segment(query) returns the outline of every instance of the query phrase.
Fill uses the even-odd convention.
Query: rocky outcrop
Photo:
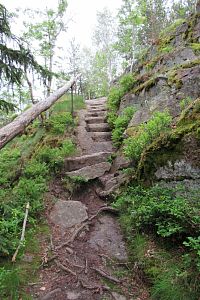
[[[121,169],[132,166],[138,180],[149,184],[164,180],[168,182],[188,180],[199,180],[200,176],[200,140],[199,136],[200,88],[200,14],[197,12],[172,31],[164,35],[151,46],[143,57],[133,64],[132,71],[135,80],[131,89],[121,100],[118,113],[120,114],[127,106],[135,106],[137,110],[129,124],[124,136],[126,138],[135,134],[139,125],[147,122],[155,111],[169,111],[173,119],[171,131],[154,141],[143,153],[139,162],[126,162],[123,157],[120,149],[112,167],[115,171]],[[184,112],[181,102],[193,103]]]
[[[191,104],[182,114],[177,122],[176,127],[169,132],[155,140],[144,152],[139,163],[137,174],[139,180],[148,182],[164,180],[169,181],[186,180],[184,179],[197,180],[200,178],[200,134],[199,136],[200,129],[200,98],[199,98]]]
[[[198,45],[200,37],[200,17],[198,13],[179,25],[173,33],[169,33],[161,38],[156,45],[152,45],[143,59],[136,62],[133,68],[133,71],[136,81],[131,91],[124,96],[120,104],[119,113],[127,106],[135,106],[137,111],[130,123],[128,127],[136,126],[141,123],[147,121],[151,116],[154,111],[162,111],[167,109],[174,118],[180,115],[181,110],[180,105],[181,100],[188,97],[192,100],[194,100],[200,96],[200,83],[199,79],[200,73],[200,48]]]

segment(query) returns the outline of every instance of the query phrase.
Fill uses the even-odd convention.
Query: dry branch
[[[28,216],[29,206],[30,208],[29,201],[26,206],[25,216],[24,219],[23,223],[22,232],[19,245],[18,246],[12,258],[12,262],[15,262],[16,260],[17,255],[20,248],[24,240],[25,235],[26,225]]]
[[[120,280],[104,272],[104,271],[97,268],[92,267],[91,269],[95,271],[102,276],[110,280],[111,281],[112,281],[116,283],[121,283]]]
[[[70,269],[65,266],[62,264],[57,260],[55,260],[57,266],[64,271],[69,273],[72,274],[72,275],[77,277],[77,274]]]
[[[65,93],[66,93],[77,80],[80,76],[79,74],[77,77],[73,78],[66,84],[51,95],[43,101],[39,102],[35,104],[29,109],[24,112],[20,115],[13,121],[0,129],[0,149],[2,148],[10,141],[19,134],[23,132],[26,127],[36,118],[43,112],[47,110]]]

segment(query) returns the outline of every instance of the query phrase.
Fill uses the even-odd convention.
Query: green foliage
[[[71,94],[65,94],[53,105],[51,109],[53,113],[57,114],[58,113],[71,112]],[[74,102],[74,110],[79,110],[85,108],[85,102],[84,104],[83,96],[79,95],[75,95],[73,96]]]
[[[113,86],[110,90],[108,97],[108,110],[109,108],[108,117],[108,122],[111,127],[113,127],[117,116],[116,114],[120,104],[120,102],[124,94],[131,90],[133,86],[136,82],[135,78],[134,78],[133,74],[125,74],[120,78],[118,86]]]
[[[191,296],[191,291],[188,290],[187,286],[184,286],[184,281],[187,277],[187,273],[183,272],[181,272],[180,268],[179,268],[175,266],[170,268],[169,268],[167,272],[162,272],[155,281],[153,286],[151,290],[152,294],[151,295],[153,300],[185,300],[196,299],[195,295]]]
[[[182,25],[185,21],[185,19],[178,19],[176,20],[171,24],[163,30],[161,31],[160,36],[161,38],[170,34],[174,33],[174,32],[178,26]]]
[[[2,185],[6,186],[10,184],[11,181],[14,176],[17,169],[16,162],[19,161],[20,155],[21,155],[20,150],[16,149],[11,149],[10,151],[8,148],[4,148],[6,149],[1,150],[0,161],[0,175],[1,173],[0,180],[0,186]],[[9,169],[9,173],[8,171]]]
[[[123,95],[123,90],[118,87],[115,87],[115,86],[111,88],[108,96],[108,109],[114,112],[116,112],[120,104],[121,99]]]
[[[174,47],[170,45],[166,46],[165,46],[161,48],[160,47],[160,52],[163,53],[169,53],[173,51],[174,49]]]
[[[14,112],[16,108],[16,104],[15,106],[14,104],[4,100],[5,99],[0,99],[0,111],[5,111],[8,115],[9,111]]]
[[[4,299],[14,299],[12,300],[18,299],[19,295],[18,293],[18,289],[20,285],[20,279],[18,275],[18,271],[17,269],[9,270],[4,269],[6,268],[1,267],[0,270],[0,290],[1,298]]]
[[[194,264],[197,268],[197,269],[200,273],[200,236],[196,236],[198,237],[189,237],[186,239],[188,240],[182,243],[187,247],[189,247],[192,252],[192,256],[187,256],[187,257],[189,260],[190,266]],[[197,220],[199,219],[198,217]]]
[[[122,89],[124,94],[125,93],[129,91],[133,88],[133,86],[136,82],[136,80],[133,75],[134,74],[128,73],[130,74],[126,74],[121,77],[119,81],[120,86]]]
[[[199,53],[200,51],[200,43],[191,43],[190,46],[195,52]]]
[[[42,163],[38,161],[34,160],[31,160],[26,166],[24,172],[24,176],[29,179],[30,178],[34,178],[34,179],[40,176],[46,177],[49,171],[46,163]]]
[[[134,263],[138,265],[151,284],[151,298],[157,300],[164,299],[168,300],[173,299],[193,299],[197,300],[200,288],[198,280],[200,262],[199,258],[200,254],[200,243],[199,230],[200,218],[199,213],[200,205],[198,199],[199,189],[188,192],[186,187],[182,184],[172,188],[167,188],[160,185],[156,185],[150,188],[146,188],[139,186],[129,186],[115,201],[113,206],[119,210],[121,214],[120,219],[127,236],[129,248],[129,252]],[[166,249],[162,248],[166,245]],[[189,252],[186,251],[189,247]]]
[[[74,121],[71,114],[68,112],[64,113],[63,111],[62,113],[56,114],[55,114],[51,117],[50,118],[46,123],[47,123],[47,128],[49,128],[51,132],[57,135],[58,134],[64,134],[65,131],[67,127],[69,127],[68,129],[74,125]]]
[[[183,99],[180,101],[180,106],[181,110],[184,110],[190,103],[191,105],[192,100],[191,97],[187,97]]]
[[[124,109],[121,115],[118,116],[114,122],[114,128],[112,132],[112,139],[114,143],[115,146],[120,146],[123,140],[123,134],[129,123],[133,115],[136,111],[135,107],[128,107]]]
[[[114,124],[117,118],[117,113],[112,111],[109,111],[107,114],[107,121],[110,127],[113,128],[114,128]]]
[[[50,146],[48,146],[46,145],[41,148],[36,155],[36,159],[37,159],[41,162],[43,162],[47,164],[52,171],[58,171],[61,167],[63,163],[65,157],[72,155],[75,153],[75,146],[71,140],[70,139],[68,140],[63,141],[62,146],[59,148],[53,148]]]
[[[128,138],[125,142],[124,152],[127,157],[131,159],[136,159],[137,161],[140,157],[145,148],[156,138],[163,132],[164,132],[169,129],[168,128],[172,120],[172,119],[168,112],[155,112],[152,117],[146,124],[142,124],[138,126],[138,131],[135,136],[131,137]]]
[[[135,230],[144,230],[146,229],[151,230],[161,237],[173,239],[175,237],[180,240],[187,236],[193,235],[193,237],[198,237],[200,220],[199,211],[200,206],[196,200],[195,193],[190,195],[189,199],[183,192],[183,187],[175,189],[165,188],[161,186],[155,186],[149,189],[145,189],[139,186],[131,187],[116,200],[115,207],[116,207],[130,216],[130,221]],[[200,240],[190,240],[191,243],[193,241],[196,248]],[[181,189],[183,193],[179,193]],[[187,246],[191,246],[191,244],[187,244]]]

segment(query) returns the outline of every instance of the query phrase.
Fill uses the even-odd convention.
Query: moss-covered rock
[[[163,179],[168,180],[180,180],[189,178],[193,179],[200,178],[200,139],[199,135],[200,129],[200,98],[198,98],[185,110],[182,113],[176,125],[172,128],[170,132],[162,135],[149,146],[143,153],[139,162],[137,172],[137,177],[139,181],[143,181],[147,183],[151,183],[154,181]]]

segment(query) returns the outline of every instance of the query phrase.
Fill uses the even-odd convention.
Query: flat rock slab
[[[108,124],[106,123],[101,123],[97,124],[88,124],[87,129],[87,131],[94,132],[109,132],[110,130],[110,128]]]
[[[91,180],[99,177],[105,174],[105,172],[109,171],[111,167],[111,164],[107,162],[103,162],[101,163],[100,163],[85,167],[75,171],[70,172],[66,172],[65,174],[71,177],[76,176],[80,176],[87,180]]]
[[[96,124],[105,123],[106,119],[105,117],[89,117],[84,120],[89,124]]]
[[[97,142],[101,142],[101,141],[103,142],[112,140],[111,139],[111,132],[90,132],[91,136],[92,139]]]
[[[127,259],[127,254],[124,241],[123,240],[123,236],[121,232],[120,227],[117,221],[112,217],[108,215],[106,215],[99,218],[99,222],[96,222],[94,229],[94,230],[91,234],[89,241],[90,246],[98,251],[101,251],[101,253],[105,253],[111,257],[115,258],[121,261],[126,261]]]
[[[113,152],[109,150],[109,151],[105,150],[106,147],[102,147],[101,152],[94,153],[89,155],[84,155],[77,157],[66,158],[64,162],[64,165],[63,170],[66,171],[74,171],[81,168],[93,165],[99,163],[104,162],[110,157],[112,153]],[[99,148],[96,150],[100,151]],[[111,148],[110,146],[109,148]]]
[[[79,224],[88,219],[87,208],[85,205],[78,201],[68,201],[58,200],[55,204],[50,214],[50,218],[53,223],[63,228],[63,229],[67,229]]]

